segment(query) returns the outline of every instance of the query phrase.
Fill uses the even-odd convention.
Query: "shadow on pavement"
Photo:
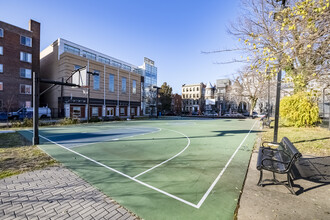
[[[330,156],[325,156],[327,157],[308,157],[302,158],[297,162],[293,168],[293,173],[295,181],[296,180],[301,179],[309,181],[315,183],[317,183],[317,185],[313,184],[314,185],[308,188],[299,187],[299,191],[296,191],[297,195],[320,187],[325,186],[330,184]]]

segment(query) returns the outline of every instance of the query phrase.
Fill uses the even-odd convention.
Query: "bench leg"
[[[292,178],[291,178],[289,173],[287,173],[287,179],[288,185],[285,185],[288,189],[293,195],[297,195],[296,194],[292,186],[293,185],[293,181]]]
[[[263,172],[264,171],[260,170],[260,175],[259,180],[257,184],[258,186],[262,186],[261,181],[262,183]]]

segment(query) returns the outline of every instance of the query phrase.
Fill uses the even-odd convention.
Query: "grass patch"
[[[317,127],[306,128],[286,127],[279,127],[278,138],[279,142],[284,136],[288,138],[302,154],[316,155],[321,156],[326,156],[330,155],[330,132],[328,129]],[[273,141],[274,129],[273,128],[269,129],[264,129],[261,134],[261,138],[262,142],[265,141]]]
[[[31,143],[19,134],[17,133],[9,133],[5,134],[0,134],[0,179],[3,178],[14,175],[24,172],[43,168],[48,166],[57,164],[57,162],[41,150],[36,146],[31,146]]]

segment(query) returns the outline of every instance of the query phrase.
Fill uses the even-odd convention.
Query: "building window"
[[[126,93],[126,78],[124,77],[122,77],[122,93]]]
[[[131,108],[131,115],[135,115],[135,108]]]
[[[125,115],[125,109],[126,108],[122,107],[120,109],[120,115]]]
[[[28,47],[32,47],[32,38],[24,36],[21,36],[20,41],[22,46],[23,45],[28,46]]]
[[[0,46],[0,55],[3,55],[3,46]]]
[[[99,58],[99,62],[101,62],[105,64],[109,64],[110,66],[110,59],[106,58],[100,56]]]
[[[87,51],[82,51],[82,56],[88,59],[95,60],[96,60],[96,54],[91,53]]]
[[[133,80],[132,83],[132,93],[135,94],[136,94],[136,80]]]
[[[31,79],[31,69],[20,68],[20,77],[23,78],[27,78]]]
[[[3,73],[3,64],[0,64],[0,73]]]
[[[26,62],[32,63],[32,54],[24,52],[20,52],[20,60]]]
[[[98,117],[99,115],[99,108],[97,107],[92,107],[92,116],[94,117]]]
[[[112,107],[108,107],[107,110],[106,115],[109,116],[114,116],[114,108]]]
[[[196,91],[199,91],[199,87],[198,88],[197,86]]]
[[[113,74],[109,74],[109,90],[110,92],[114,92],[114,75]]]
[[[77,118],[81,117],[81,107],[73,107],[73,113],[72,114],[73,118]]]
[[[122,69],[129,71],[131,71],[131,67],[127,65],[123,64],[122,67]]]
[[[25,107],[27,108],[31,108],[31,101],[25,101]]]
[[[3,82],[0,82],[0,91],[3,91]]]
[[[77,55],[80,55],[80,49],[66,44],[64,44],[64,51],[67,52]]]
[[[0,30],[0,37],[4,37],[4,31],[1,27]]]
[[[94,70],[94,73],[96,73],[99,75],[93,75],[94,86],[94,90],[99,90],[100,88],[100,71]]]
[[[20,87],[20,94],[31,94],[32,88],[32,86],[31,85],[27,85],[21,84]]]
[[[116,61],[112,60],[111,61],[111,65],[117,67],[121,68],[121,66],[122,64]]]

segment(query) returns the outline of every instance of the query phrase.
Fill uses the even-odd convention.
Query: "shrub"
[[[33,127],[33,119],[24,118],[24,120],[23,121],[15,120],[17,121],[12,121],[12,127]]]
[[[65,118],[61,120],[60,123],[62,125],[67,125],[78,124],[79,123],[79,119],[73,118]]]
[[[304,127],[309,126],[313,126],[321,121],[319,117],[319,110],[317,102],[317,95],[312,92],[300,92],[290,96],[285,97],[281,100],[280,109],[280,115],[283,120],[283,124],[287,126]]]
[[[33,119],[24,118],[22,125],[24,127],[33,127]]]

